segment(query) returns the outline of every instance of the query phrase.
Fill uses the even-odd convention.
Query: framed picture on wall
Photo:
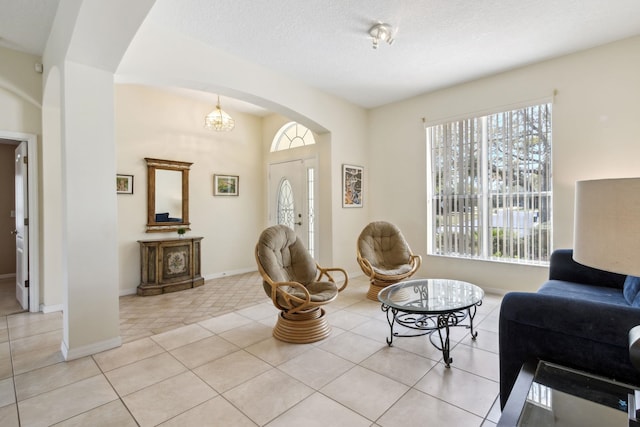
[[[351,165],[343,164],[342,173],[342,204],[343,208],[359,208],[363,206],[363,167]]]
[[[238,196],[239,192],[239,176],[231,175],[220,175],[214,174],[214,196]]]
[[[117,194],[133,194],[133,182],[134,176],[132,175],[116,174],[116,184]]]

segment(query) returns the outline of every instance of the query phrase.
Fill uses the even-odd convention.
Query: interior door
[[[308,178],[314,174],[312,160],[299,160],[270,164],[269,169],[269,221],[271,225],[284,224],[295,230],[296,234],[305,244],[312,254],[315,252],[314,213],[313,195],[314,191],[314,181]]]
[[[20,143],[15,151],[15,231],[14,231],[16,243],[16,298],[24,310],[29,308],[28,275],[28,252],[29,248],[28,239],[28,219],[26,215],[28,211],[28,186],[27,163],[27,141]]]

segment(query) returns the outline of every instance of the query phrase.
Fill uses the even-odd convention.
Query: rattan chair
[[[363,272],[369,277],[370,285],[367,298],[374,301],[378,301],[377,296],[379,291],[385,287],[410,277],[415,274],[421,264],[421,256],[413,254],[406,240],[398,227],[388,222],[382,221],[377,221],[369,224],[364,228],[358,238],[357,245],[357,260]]]
[[[321,268],[309,253],[305,246],[292,229],[282,224],[266,228],[261,234],[255,249],[255,256],[259,271],[263,279],[263,286],[266,293],[272,300],[274,305],[281,311],[273,331],[273,337],[283,341],[293,343],[308,343],[321,340],[330,335],[330,327],[326,319],[326,313],[322,306],[336,299],[337,295],[348,285],[348,275],[343,268]],[[332,274],[337,272],[344,276],[344,283],[339,288]]]

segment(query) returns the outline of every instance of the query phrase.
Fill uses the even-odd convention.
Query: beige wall
[[[34,132],[40,129],[39,109],[41,104],[42,94],[42,75],[35,71],[35,64],[41,62],[41,58],[33,55],[13,50],[0,46],[0,106],[7,107],[1,109],[0,122],[3,130],[22,131]]]
[[[16,274],[16,247],[15,239],[11,233],[15,228],[15,218],[11,217],[11,213],[15,208],[14,171],[15,145],[4,144],[0,142],[0,244],[0,276]]]
[[[364,209],[342,209],[340,192],[342,163],[351,163],[367,166],[367,111],[342,100],[253,64],[248,63],[226,53],[197,42],[167,28],[156,26],[146,21],[138,31],[119,67],[116,78],[120,83],[141,83],[162,86],[176,86],[224,94],[260,105],[280,115],[302,123],[319,135],[319,207],[318,217],[321,237],[320,260],[323,264],[341,266],[351,273],[360,274],[359,269],[355,260],[355,243],[357,236],[369,217],[369,206],[365,200]],[[250,240],[254,243],[257,236],[252,236]]]
[[[398,223],[411,240],[413,250],[425,255],[428,230],[426,222],[426,145],[422,118],[434,122],[479,112],[484,112],[528,101],[551,97],[557,91],[553,105],[553,208],[554,230],[553,244],[555,248],[572,248],[574,184],[577,180],[610,177],[640,176],[640,119],[640,72],[640,36],[586,51],[533,65],[375,109],[370,112],[370,130],[371,152],[370,201],[374,218],[388,218]],[[422,275],[458,278],[476,283],[486,288],[502,290],[536,290],[547,275],[547,268],[520,266],[494,262],[483,262],[428,256],[424,259]]]
[[[146,157],[191,162],[190,176],[190,200],[189,213],[191,228],[187,235],[204,237],[202,244],[202,272],[206,279],[255,270],[253,251],[256,239],[264,224],[265,213],[263,199],[263,147],[262,118],[251,115],[239,113],[222,106],[236,121],[236,128],[230,132],[215,132],[203,128],[204,116],[216,106],[148,86],[130,85],[117,85],[115,101],[116,119],[117,173],[134,175],[134,195],[119,194],[117,198],[118,207],[119,287],[121,294],[133,293],[140,282],[140,260],[138,240],[177,237],[176,233],[146,233],[147,196]],[[239,196],[213,196],[213,174],[239,175]]]

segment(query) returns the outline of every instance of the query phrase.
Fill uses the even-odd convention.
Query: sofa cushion
[[[558,280],[549,280],[539,289],[538,293],[546,295],[551,295],[578,300],[587,300],[597,302],[627,306],[629,305],[625,299],[622,292],[618,289],[602,286],[594,286]]]
[[[627,276],[623,288],[623,294],[625,299],[627,303],[635,307],[640,307],[640,277],[631,276]]]

